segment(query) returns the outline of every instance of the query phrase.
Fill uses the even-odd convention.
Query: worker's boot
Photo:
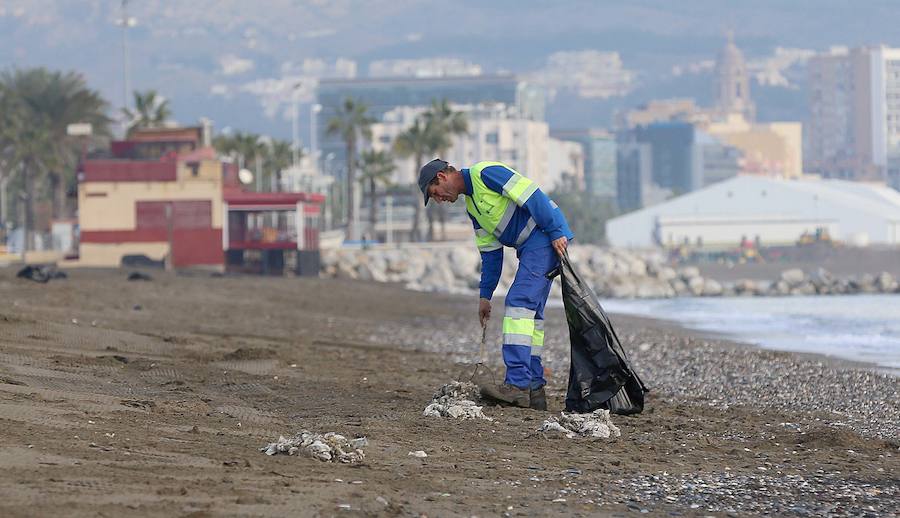
[[[480,392],[483,397],[513,406],[528,408],[530,405],[530,392],[528,388],[524,389],[505,383],[499,385],[495,384],[480,385]]]
[[[541,411],[547,411],[548,407],[547,406],[546,396],[544,386],[539,387],[541,388],[530,390],[530,408]]]

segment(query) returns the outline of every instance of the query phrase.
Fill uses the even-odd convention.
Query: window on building
[[[389,144],[391,141],[391,137],[388,135],[383,135],[378,138],[379,142],[385,144]]]
[[[485,139],[486,143],[491,144],[497,144],[499,140],[498,133],[496,132],[486,133]]]

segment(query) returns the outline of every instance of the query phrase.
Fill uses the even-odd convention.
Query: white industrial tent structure
[[[790,180],[755,176],[738,176],[702,189],[609,220],[606,225],[607,238],[611,246],[640,248],[658,246],[676,246],[686,242],[711,248],[737,246],[742,239],[759,240],[765,245],[793,244],[805,232],[812,234],[818,229],[826,229],[833,239],[856,245],[876,244],[885,245],[900,245],[900,192],[882,185],[839,180],[799,179]]]

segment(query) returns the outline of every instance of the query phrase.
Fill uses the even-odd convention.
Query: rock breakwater
[[[697,266],[672,266],[663,252],[655,250],[639,251],[606,248],[589,245],[572,245],[569,254],[579,271],[593,287],[598,296],[606,298],[665,298],[689,296],[775,296],[877,293],[900,293],[900,282],[887,272],[839,278],[822,268],[809,272],[798,269],[785,269],[778,278],[768,280],[748,279],[733,281],[722,281],[702,276]],[[414,291],[477,294],[480,277],[480,257],[474,247],[461,244],[456,247],[418,247],[358,249],[342,249],[323,251],[322,275],[326,277],[398,283]],[[517,267],[517,260],[514,253],[506,251],[502,272],[496,294],[506,293],[514,278]],[[554,289],[558,297],[559,284],[555,282]]]

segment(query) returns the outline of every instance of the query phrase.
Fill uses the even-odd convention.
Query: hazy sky
[[[712,57],[722,42],[725,29],[735,30],[737,41],[749,56],[771,53],[776,46],[822,50],[831,45],[900,44],[896,25],[900,18],[900,1],[783,0],[725,1],[721,0],[539,1],[505,0],[484,1],[340,0],[291,1],[287,0],[131,0],[128,9],[138,24],[129,31],[132,86],[136,89],[155,88],[171,99],[179,121],[192,122],[202,115],[211,115],[219,127],[232,125],[284,134],[288,129],[279,110],[266,109],[263,93],[305,58],[348,58],[358,61],[361,74],[373,59],[443,56],[457,57],[482,65],[486,71],[508,70],[519,73],[540,68],[549,54],[556,51],[594,49],[620,52],[626,65],[652,81],[656,73]],[[0,64],[1,68],[41,66],[78,70],[117,107],[122,103],[122,37],[116,21],[120,16],[120,0],[0,0]],[[232,92],[230,97],[213,93]]]

